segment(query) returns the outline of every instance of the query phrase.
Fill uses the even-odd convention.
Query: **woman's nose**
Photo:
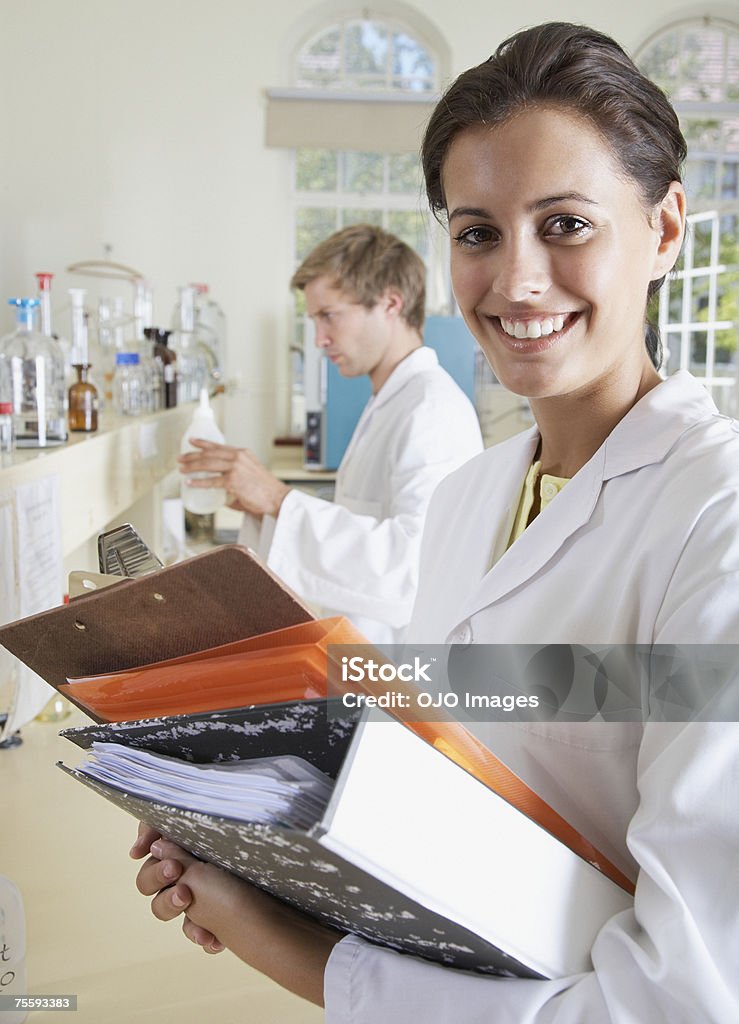
[[[492,281],[492,291],[511,302],[521,302],[543,294],[548,290],[551,282],[551,275],[548,256],[534,241],[512,243],[499,249],[496,254],[497,258],[496,272]]]

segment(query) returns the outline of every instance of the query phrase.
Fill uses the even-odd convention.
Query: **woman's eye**
[[[593,226],[590,223],[582,218],[572,215],[563,215],[553,218],[547,222],[545,234],[560,237],[581,237],[589,232]]]
[[[496,241],[496,235],[492,228],[478,226],[474,226],[465,229],[454,236],[454,241],[462,247],[474,248]]]

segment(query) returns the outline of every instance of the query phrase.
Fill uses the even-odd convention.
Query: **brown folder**
[[[129,579],[78,598],[70,603],[0,627],[0,643],[57,690],[76,703],[66,679],[108,673],[182,656],[315,619],[311,612],[259,559],[244,548],[230,544],[140,578]]]

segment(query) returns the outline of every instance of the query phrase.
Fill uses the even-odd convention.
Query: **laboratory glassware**
[[[66,397],[64,359],[61,348],[55,340],[36,331],[34,327],[34,318],[40,302],[34,298],[12,298],[7,301],[16,308],[16,330],[0,340],[0,353],[7,362],[11,381],[11,399],[13,410],[13,422],[17,447],[48,447],[64,443],[67,439]]]
[[[147,411],[146,383],[140,362],[139,352],[117,352],[116,357],[116,366],[113,383],[114,406],[118,413],[128,415],[140,415]]]
[[[98,391],[92,382],[88,380],[89,364],[81,364],[75,363],[74,368],[77,375],[77,381],[69,388],[69,410],[68,414],[70,430],[76,432],[95,432],[98,427]]]

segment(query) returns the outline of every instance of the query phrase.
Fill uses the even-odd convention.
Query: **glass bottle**
[[[216,391],[222,390],[225,377],[226,319],[221,307],[210,295],[209,285],[202,283],[190,284],[195,292],[195,332],[201,342],[211,349],[214,356],[215,365],[212,371],[212,376]]]
[[[147,401],[145,380],[140,363],[140,358],[138,352],[117,352],[116,357],[116,369],[114,375],[113,386],[114,408],[119,414],[130,415],[140,415],[146,411]]]
[[[71,431],[80,432],[95,432],[98,427],[98,393],[96,387],[88,379],[89,364],[74,363],[73,365],[77,375],[77,381],[69,388],[69,427]]]
[[[9,464],[15,445],[14,440],[13,419],[12,414],[12,402],[6,402],[0,401],[0,465],[5,465]]]
[[[161,368],[161,408],[171,408],[177,406],[177,354],[169,347],[168,342],[172,331],[154,327],[145,328],[145,335],[152,342],[154,358]]]
[[[36,298],[11,298],[8,303],[16,308],[16,331],[0,339],[0,353],[8,362],[11,381],[11,400],[13,408],[13,422],[17,447],[47,447],[61,444],[67,441],[66,396],[64,360],[61,348],[54,339],[39,333],[34,329],[34,317],[40,303]]]
[[[211,371],[211,363],[215,365],[215,358],[210,350],[199,342],[195,330],[194,288],[187,286],[179,288],[179,301],[176,314],[176,329],[171,333],[170,345],[176,353],[178,362],[178,383],[177,400],[179,404],[198,400],[202,387],[209,389],[209,379]]]
[[[35,274],[38,284],[38,297],[40,305],[40,333],[54,339],[61,348],[64,360],[65,372],[65,379],[69,379],[71,375],[72,358],[70,342],[53,330],[52,323],[51,290],[51,283],[54,275],[47,272],[39,272]]]

